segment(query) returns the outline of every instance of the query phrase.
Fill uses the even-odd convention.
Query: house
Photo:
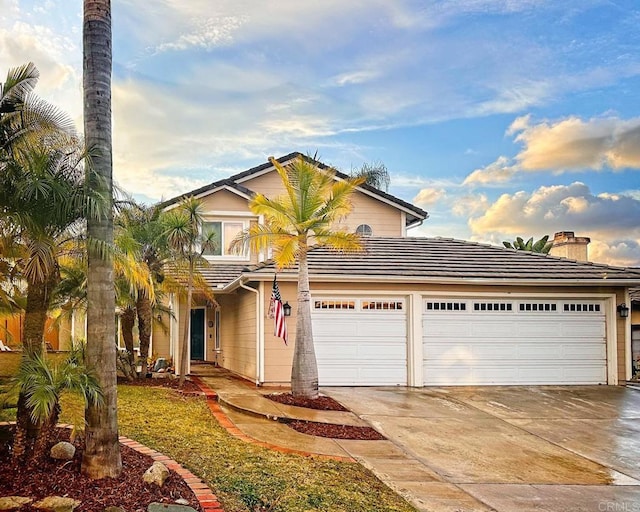
[[[640,377],[640,288],[632,288],[629,292],[631,304],[631,327],[632,349],[633,375],[636,379]],[[639,271],[640,269],[635,269]]]
[[[309,254],[313,328],[320,385],[404,385],[617,384],[631,377],[631,345],[629,319],[620,317],[616,306],[629,303],[629,287],[640,286],[640,271],[579,261],[575,254],[586,254],[587,239],[576,238],[571,232],[558,233],[557,249],[563,257],[531,253],[453,239],[408,237],[408,230],[427,219],[428,213],[396,197],[363,184],[353,196],[353,210],[341,227],[364,235],[365,251],[345,256],[323,248],[313,248]],[[206,255],[213,265],[203,272],[215,295],[216,302],[197,297],[189,312],[177,296],[170,298],[173,315],[168,332],[155,328],[153,334],[154,353],[179,358],[178,340],[186,321],[190,324],[190,360],[212,361],[263,386],[289,383],[294,348],[273,335],[273,322],[267,315],[275,269],[267,254],[235,255],[228,252],[228,244],[241,229],[261,220],[251,213],[247,203],[255,191],[274,197],[282,192],[279,176],[271,164],[267,163],[164,202],[165,209],[174,208],[187,194],[203,199],[208,229],[215,229],[222,241],[217,253]],[[291,341],[295,338],[297,268],[287,268],[277,273],[281,296],[294,307],[287,321]],[[303,155],[293,153],[277,159],[283,166]],[[337,172],[336,180],[347,176]]]

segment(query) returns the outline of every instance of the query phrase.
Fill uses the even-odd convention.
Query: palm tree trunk
[[[26,462],[32,449],[34,438],[35,440],[36,425],[31,421],[30,412],[26,404],[26,396],[21,392],[18,398],[18,404],[16,419],[16,429],[13,441],[13,447],[12,460],[14,464],[20,464]]]
[[[190,331],[191,311],[193,281],[194,265],[193,261],[190,259],[189,266],[189,271],[187,279],[187,294],[185,327],[183,335],[183,341],[180,353],[180,365],[179,370],[180,374],[179,381],[179,387],[182,388],[186,377],[187,369],[187,363],[189,351],[188,350],[190,341],[189,336]]]
[[[34,444],[32,458],[37,461],[43,461],[47,454],[47,450],[53,445],[55,430],[61,410],[59,403],[56,403],[50,415],[42,424],[36,436],[36,439]]]
[[[135,365],[134,348],[133,330],[135,323],[136,313],[133,308],[128,307],[123,310],[121,317],[121,332],[127,353],[128,361],[128,368],[125,369],[126,375],[125,375],[128,380],[134,380],[136,373]]]
[[[138,325],[140,344],[140,360],[143,370],[140,377],[144,378],[147,372],[147,364],[149,353],[152,319],[152,309],[151,302],[146,294],[138,290],[138,297],[136,302],[136,306],[138,321]]]
[[[313,399],[318,397],[318,374],[313,339],[311,316],[311,306],[307,256],[307,247],[306,240],[300,242],[298,279],[297,314],[295,342],[291,379],[292,395]]]
[[[87,219],[87,231],[89,239],[96,245],[102,245],[103,251],[88,250],[87,317],[87,364],[95,373],[103,393],[103,403],[88,405],[86,409],[86,444],[82,464],[82,472],[92,478],[117,477],[121,473],[122,467],[118,435],[117,411],[115,321],[115,298],[112,262],[108,258],[104,249],[113,245],[112,185],[111,71],[112,67],[111,0],[84,0],[83,39],[83,61],[84,119],[85,145],[92,154],[92,170],[101,180],[93,178],[92,172],[87,172],[87,188],[102,194],[108,200],[108,210],[104,215],[96,216],[89,215]]]

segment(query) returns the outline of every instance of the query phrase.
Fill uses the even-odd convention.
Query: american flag
[[[273,284],[269,310],[270,314],[269,316],[274,318],[274,335],[283,339],[286,346],[287,344],[287,329],[285,321],[285,317],[283,307],[282,300],[276,278],[276,275],[274,274]]]

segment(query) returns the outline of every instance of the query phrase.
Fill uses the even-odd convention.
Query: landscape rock
[[[127,511],[123,508],[118,506],[110,506],[106,508],[105,508],[104,512],[125,512]]]
[[[196,510],[189,506],[186,506],[174,504],[167,504],[154,502],[156,503],[150,503],[147,509],[147,512],[196,512]]]
[[[73,510],[81,504],[81,502],[68,497],[50,496],[34,504],[33,507],[44,510],[48,512],[73,512]]]
[[[52,458],[60,460],[70,460],[74,457],[76,449],[74,445],[68,442],[63,441],[56,444],[51,448],[50,455]]]
[[[170,473],[166,466],[160,462],[156,461],[143,475],[143,481],[147,483],[153,483],[161,487],[162,487],[165,481],[168,477]]]
[[[175,503],[181,505],[189,505],[190,502],[187,500],[183,498],[179,498],[175,500]]]
[[[24,505],[29,503],[33,500],[31,498],[18,496],[9,496],[5,497],[0,497],[0,511],[11,510],[15,510],[20,508]]]

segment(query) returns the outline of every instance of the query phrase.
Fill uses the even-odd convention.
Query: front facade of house
[[[424,222],[428,213],[393,196],[363,184],[353,196],[353,211],[340,225],[345,229],[365,235],[365,252],[346,256],[318,247],[309,253],[313,327],[320,385],[402,385],[617,384],[631,377],[631,332],[629,320],[617,315],[618,304],[629,304],[629,287],[640,285],[639,272],[449,239],[407,237],[407,230]],[[221,241],[218,253],[207,255],[213,265],[203,272],[214,293],[216,301],[196,300],[190,311],[175,295],[170,302],[174,315],[168,331],[153,330],[153,353],[173,357],[177,368],[180,334],[186,322],[190,325],[190,360],[212,361],[259,384],[288,384],[290,376],[296,320],[297,271],[294,267],[277,272],[282,298],[293,306],[292,316],[287,319],[289,346],[275,336],[268,310],[275,267],[268,261],[268,254],[231,255],[226,248],[237,232],[260,220],[249,211],[248,202],[255,191],[272,197],[283,193],[277,171],[268,163],[189,193],[204,200],[208,228],[216,230]],[[283,166],[302,155],[294,153],[278,159]],[[167,210],[176,206],[182,196],[164,203]]]

